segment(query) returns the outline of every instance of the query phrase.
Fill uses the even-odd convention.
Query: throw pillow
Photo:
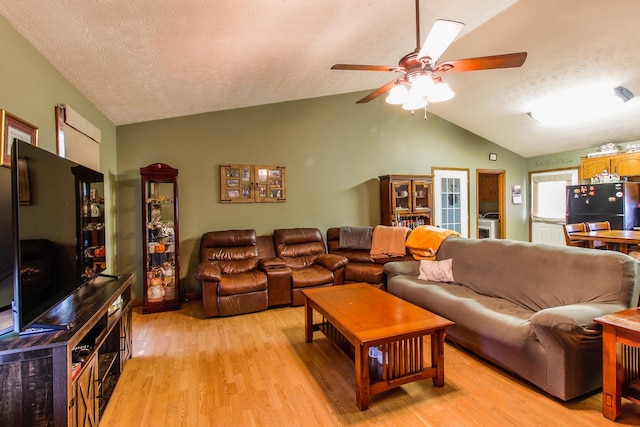
[[[421,260],[420,262],[418,279],[435,282],[453,282],[454,280],[452,270],[452,259],[448,259],[440,261]]]

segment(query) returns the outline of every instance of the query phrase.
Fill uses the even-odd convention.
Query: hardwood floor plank
[[[435,387],[430,380],[407,384],[400,388],[372,396],[370,408],[360,412],[356,406],[354,368],[352,362],[317,331],[311,344],[304,343],[304,307],[272,309],[263,312],[225,318],[204,319],[200,301],[190,301],[179,311],[143,315],[134,309],[133,322],[133,356],[122,374],[101,421],[101,427],[146,425],[155,427],[172,426],[398,426],[542,426],[608,426],[616,425],[601,415],[601,392],[568,402],[562,402],[550,397],[508,373],[450,344],[445,345],[445,387]],[[620,424],[640,425],[640,407],[624,400]]]

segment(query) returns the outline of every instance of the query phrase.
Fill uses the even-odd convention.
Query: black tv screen
[[[11,169],[0,167],[0,334],[13,330],[13,323],[11,311],[11,307],[13,299],[13,269],[14,265],[13,254],[12,206],[11,201]]]
[[[15,141],[12,147],[11,182],[13,225],[13,299],[13,330],[19,333],[47,331],[65,327],[67,325],[45,325],[33,323],[38,317],[61,301],[105,268],[104,255],[104,218],[100,208],[103,204],[103,175],[42,149],[20,141]]]

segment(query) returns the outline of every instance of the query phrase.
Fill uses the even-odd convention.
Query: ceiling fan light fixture
[[[433,79],[431,75],[425,73],[417,76],[411,80],[411,91],[414,91],[421,96],[427,96],[433,91],[434,85]]]
[[[397,83],[391,90],[389,94],[386,99],[386,102],[393,105],[397,105],[404,104],[409,96],[409,92],[406,86],[401,83]]]
[[[427,102],[425,98],[417,93],[412,89],[409,93],[407,100],[403,103],[402,108],[405,110],[415,110],[427,107]]]
[[[448,84],[444,83],[441,78],[438,78],[432,90],[427,97],[427,101],[430,103],[434,103],[447,101],[453,98],[455,94],[450,88]]]

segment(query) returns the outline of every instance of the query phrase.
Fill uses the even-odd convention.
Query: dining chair
[[[601,221],[597,222],[586,222],[587,230],[588,231],[611,230],[611,226],[609,221]],[[590,248],[603,249],[613,249],[613,247],[609,247],[606,242],[600,241],[590,241]]]
[[[589,243],[585,240],[580,239],[572,236],[573,233],[579,232],[583,232],[587,231],[586,224],[582,222],[581,223],[563,224],[563,228],[566,244],[567,246],[582,247],[589,247]]]

